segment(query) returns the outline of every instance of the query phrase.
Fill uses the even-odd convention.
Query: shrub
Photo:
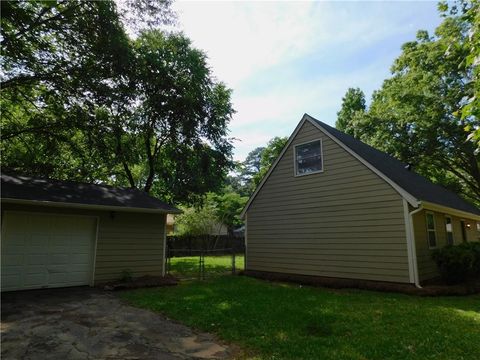
[[[443,279],[449,284],[454,284],[466,281],[470,277],[480,276],[480,243],[464,243],[454,246],[450,245],[434,251],[432,257],[436,264]]]

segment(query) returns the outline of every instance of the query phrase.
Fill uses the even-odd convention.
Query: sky
[[[402,43],[415,39],[416,31],[423,29],[433,32],[441,21],[437,11],[437,2],[402,1],[394,2],[286,2],[282,1],[258,2],[228,2],[178,1],[173,5],[178,17],[178,29],[184,32],[192,41],[193,45],[206,53],[214,76],[233,90],[232,101],[236,111],[230,124],[230,137],[234,138],[234,160],[243,160],[250,151],[259,146],[263,146],[274,136],[289,136],[303,115],[307,113],[333,126],[344,94],[349,87],[359,87],[365,92],[368,102],[373,91],[379,88],[385,78],[389,77],[391,64],[400,55]]]

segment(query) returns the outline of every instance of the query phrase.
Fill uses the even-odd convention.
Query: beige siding
[[[409,282],[408,260],[402,199],[396,191],[364,165],[310,123],[306,122],[252,203],[247,214],[247,269],[252,270],[335,277],[401,282]],[[323,142],[324,172],[298,177],[294,176],[293,145],[320,138]]]
[[[420,211],[413,216],[413,222],[418,266],[419,280],[424,281],[439,276],[436,265],[432,259],[432,251],[434,250],[429,248],[427,237],[426,218],[425,211]],[[445,220],[445,216],[451,216],[453,225],[453,230],[454,244],[458,244],[462,243],[461,220],[465,220],[465,224],[470,224],[470,229],[466,229],[467,241],[479,241],[480,235],[477,229],[475,220],[453,216],[448,214],[430,211],[434,213],[437,244],[437,248],[443,247],[447,244]]]
[[[159,214],[150,214],[86,210],[24,205],[2,204],[2,211],[27,211],[62,214],[67,215],[86,215],[98,217],[98,234],[94,277],[95,283],[99,283],[119,279],[123,270],[129,270],[134,277],[145,275],[162,275],[164,247],[163,242],[165,215]]]

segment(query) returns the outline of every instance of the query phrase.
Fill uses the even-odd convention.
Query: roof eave
[[[434,203],[425,201],[421,201],[421,205],[423,205],[423,209],[430,210],[444,213],[462,218],[466,218],[475,220],[480,221],[480,215],[471,212],[465,211]]]
[[[165,209],[159,209],[131,207],[121,206],[105,205],[85,204],[77,203],[61,202],[51,201],[33,200],[25,199],[5,198],[1,198],[2,203],[18,204],[43,206],[65,208],[71,208],[91,210],[116,211],[127,212],[149,213],[166,214],[180,214],[183,212],[178,209],[173,209],[169,210]]]

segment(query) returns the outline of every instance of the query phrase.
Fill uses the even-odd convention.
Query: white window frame
[[[453,220],[452,216],[448,215],[445,215],[445,222],[446,240],[446,244],[449,245],[448,239],[448,235],[449,231],[447,229],[447,224],[446,220],[449,219],[450,219],[451,230],[450,232],[452,235],[452,244],[450,245],[453,245],[455,244],[455,240],[453,228]]]
[[[436,228],[435,213],[430,211],[427,211],[425,214],[426,227],[427,235],[427,241],[429,249],[436,249],[438,246],[438,238],[436,230]],[[435,246],[431,246],[429,236],[430,231],[431,233],[432,231],[435,235]],[[433,221],[433,229],[429,229],[428,224],[428,215],[432,215]]]
[[[297,177],[306,176],[319,173],[323,173],[324,171],[323,142],[321,138],[317,138],[319,139],[316,139],[300,143],[294,145],[293,148],[294,171],[294,177]],[[296,147],[319,141],[320,143],[321,168],[320,170],[302,174],[298,174],[297,169],[297,164]]]

